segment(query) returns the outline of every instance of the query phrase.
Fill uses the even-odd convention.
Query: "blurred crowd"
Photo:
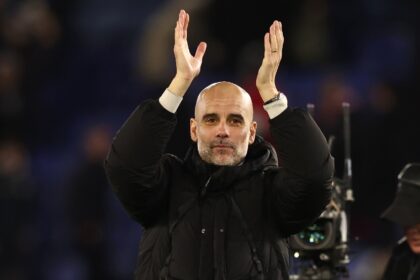
[[[398,228],[380,219],[380,214],[392,200],[395,193],[398,172],[407,162],[420,162],[420,129],[418,123],[420,60],[419,10],[417,1],[375,0],[334,1],[330,0],[269,1],[247,4],[241,1],[201,0],[196,1],[74,0],[0,0],[0,279],[20,280],[27,279],[102,279],[132,279],[141,230],[125,213],[113,194],[106,180],[102,164],[116,129],[142,99],[158,97],[168,84],[175,70],[172,50],[174,26],[179,9],[184,8],[191,14],[192,27],[189,36],[192,50],[199,41],[207,41],[208,47],[201,74],[182,104],[179,114],[179,136],[171,140],[169,151],[182,156],[188,145],[188,125],[197,91],[213,81],[229,80],[242,85],[253,97],[260,134],[269,139],[267,119],[255,88],[255,77],[263,52],[263,36],[266,26],[275,19],[282,20],[285,36],[284,58],[279,71],[278,87],[284,91],[293,107],[314,104],[314,117],[327,137],[335,136],[332,152],[336,159],[337,177],[341,177],[343,170],[342,103],[349,101],[351,113],[351,146],[353,166],[353,185],[355,201],[351,206],[350,236],[351,240],[350,279],[379,279],[392,246],[402,236]]]

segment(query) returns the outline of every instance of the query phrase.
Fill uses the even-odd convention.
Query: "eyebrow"
[[[203,119],[210,118],[208,117],[218,118],[218,115],[215,113],[206,113],[208,114],[204,114],[202,117],[202,119]]]
[[[244,117],[240,114],[230,114],[229,113],[228,118],[238,118],[242,120],[244,120]]]
[[[215,118],[219,118],[219,115],[215,113],[208,113],[203,115],[202,119],[205,119],[211,117]],[[240,114],[232,113],[234,114],[230,114],[229,113],[228,118],[238,118],[242,120],[244,120],[244,117]]]

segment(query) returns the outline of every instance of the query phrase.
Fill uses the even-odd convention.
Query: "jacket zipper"
[[[200,215],[200,232],[201,230],[200,243],[198,252],[199,260],[199,266],[198,271],[199,277],[200,277],[202,269],[201,266],[203,265],[202,260],[202,255],[201,257],[202,251],[202,249],[203,235],[206,234],[206,229],[204,228],[203,221],[203,216],[202,207],[201,203],[200,203],[199,207]],[[202,188],[200,194],[200,198],[202,198],[206,195],[207,189],[212,177],[210,176]],[[199,201],[202,202],[202,199]]]
[[[204,197],[207,191],[207,189],[212,177],[210,176],[207,180],[201,191],[201,195],[199,196]]]

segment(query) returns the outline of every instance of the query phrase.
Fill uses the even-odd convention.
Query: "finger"
[[[276,33],[276,22],[274,21],[270,27],[270,37],[271,51],[273,52],[277,52],[278,50],[278,45]]]
[[[201,61],[202,60],[204,55],[206,51],[207,45],[205,42],[200,42],[200,43],[197,48],[194,56],[195,58]]]
[[[175,32],[174,30],[174,35],[175,43],[179,42],[180,36],[180,20],[178,17],[178,21],[176,23]]]
[[[185,24],[186,14],[185,10],[181,10],[180,13],[179,18],[180,28],[180,32],[181,38],[184,38],[185,36]]]
[[[282,23],[280,21],[276,21],[276,36],[277,42],[279,49],[279,51],[281,51],[283,46],[284,38],[282,28]]]
[[[184,10],[180,10],[178,21],[178,25],[179,29],[178,31],[181,38],[183,37],[184,21],[185,13],[184,15],[185,11]]]
[[[187,13],[185,13],[184,29],[184,38],[187,39],[187,34],[189,22],[189,14]]]
[[[181,33],[183,33],[182,28],[183,30],[183,15],[185,11],[184,10],[180,10],[178,18],[176,25],[175,32],[175,37],[176,41],[177,41],[182,38],[183,34]]]
[[[270,54],[271,52],[270,37],[269,33],[267,32],[264,37],[264,46],[265,54]]]

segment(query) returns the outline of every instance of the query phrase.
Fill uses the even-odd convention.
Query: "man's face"
[[[223,166],[227,165],[231,166],[239,164],[246,156],[248,149],[248,145],[254,142],[256,131],[256,124],[252,119],[252,103],[249,95],[233,84],[225,82],[221,82],[206,89],[199,98],[196,106],[195,117],[190,122],[190,131],[192,140],[197,142],[198,150],[200,156],[205,162]]]
[[[420,223],[415,225],[407,227],[405,230],[405,232],[409,246],[414,253],[416,254],[420,254]]]

